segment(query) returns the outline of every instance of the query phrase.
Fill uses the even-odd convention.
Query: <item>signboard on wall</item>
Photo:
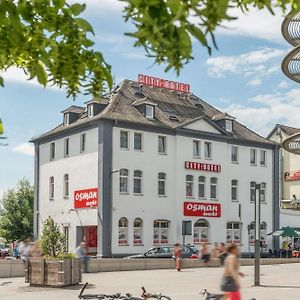
[[[185,164],[185,168],[188,169],[203,171],[216,172],[221,172],[221,165],[213,164],[202,163],[186,161]]]
[[[184,216],[188,216],[207,217],[221,217],[221,204],[217,203],[209,203],[191,202],[184,202]]]
[[[98,188],[89,188],[91,189],[78,190],[74,192],[74,207],[75,209],[80,208],[84,208],[97,207],[98,205]]]
[[[296,171],[289,171],[284,173],[284,177],[285,181],[289,181],[300,180],[300,170]]]

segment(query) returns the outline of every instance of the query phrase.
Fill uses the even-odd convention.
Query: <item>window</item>
[[[205,182],[206,178],[203,176],[199,176],[198,179],[198,197],[201,198],[205,198]]]
[[[264,182],[260,184],[260,201],[264,203],[265,201],[266,203],[266,182],[265,184]]]
[[[153,243],[156,244],[168,244],[169,225],[169,221],[161,220],[157,220],[155,221],[154,222],[154,226]]]
[[[196,244],[205,242],[209,242],[209,225],[207,221],[203,219],[199,219],[194,225],[194,232],[193,237],[195,245]]]
[[[250,164],[252,165],[256,165],[256,149],[250,149]]]
[[[134,173],[134,194],[142,194],[142,171],[138,170],[135,170]]]
[[[69,176],[70,175],[66,174],[64,176],[64,197],[69,197]]]
[[[153,119],[154,117],[154,106],[150,105],[146,105],[146,118],[150,118]]]
[[[205,159],[211,159],[212,157],[212,143],[210,142],[205,142],[204,145],[204,151]]]
[[[127,218],[123,217],[119,219],[119,232],[118,241],[119,245],[128,245],[128,222]]]
[[[54,182],[54,178],[52,175],[49,179],[49,199],[52,200],[54,199],[54,193],[55,189]]]
[[[238,201],[238,180],[233,179],[231,182],[231,200],[234,201]]]
[[[127,169],[121,169],[120,172],[120,193],[128,193],[128,175],[129,173]]]
[[[260,241],[261,241],[263,246],[266,246],[267,242],[266,244],[267,234],[267,224],[266,222],[262,222],[260,225]]]
[[[94,107],[91,103],[90,105],[88,105],[87,109],[88,107],[88,117],[93,117],[94,115]]]
[[[134,245],[142,245],[143,241],[143,222],[141,218],[136,218],[134,221],[134,234],[133,241]]]
[[[129,149],[129,132],[127,131],[121,131],[120,134],[120,148],[123,149]]]
[[[134,150],[141,151],[142,151],[142,133],[139,133],[135,132],[134,135]]]
[[[53,142],[51,143],[50,144],[50,160],[54,160],[55,158],[55,143]]]
[[[193,197],[193,176],[191,175],[186,175],[186,197]]]
[[[249,228],[249,244],[252,246],[256,245],[255,244],[255,222],[251,222]]]
[[[69,138],[66,138],[64,141],[64,156],[67,157],[69,156]]]
[[[158,176],[158,195],[161,196],[166,196],[166,174],[164,173],[159,173]]]
[[[226,242],[229,243],[240,243],[240,223],[238,222],[228,222],[227,225],[227,231]]]
[[[167,138],[163,136],[159,136],[158,139],[158,153],[161,154],[166,154],[167,152],[166,144],[167,140]]]
[[[231,146],[231,161],[234,163],[238,163],[238,146]]]
[[[214,177],[210,179],[210,198],[215,200],[216,198],[217,200],[217,178]]]
[[[226,120],[225,123],[225,127],[227,132],[232,132],[233,128],[233,121],[231,120]]]
[[[193,143],[193,157],[198,158],[200,157],[200,141],[196,140],[194,140]]]
[[[65,125],[69,125],[69,113],[65,113],[64,116],[63,124]]]
[[[84,152],[86,148],[86,134],[84,133],[80,135],[80,152]]]
[[[252,181],[251,183],[250,181],[250,201],[253,202],[255,201],[256,195],[256,191],[255,186],[256,188],[256,182]]]
[[[68,252],[69,252],[69,226],[63,226],[63,232],[65,240],[65,251]]]
[[[260,165],[262,166],[266,166],[266,156],[267,154],[265,150],[260,150]]]

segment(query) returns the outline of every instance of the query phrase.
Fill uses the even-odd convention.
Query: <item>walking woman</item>
[[[175,260],[176,264],[176,269],[177,271],[181,271],[182,259],[182,249],[179,243],[177,243],[174,245],[173,252],[173,256]]]
[[[224,267],[224,273],[221,286],[221,290],[225,292],[228,300],[241,300],[240,287],[240,277],[244,277],[243,273],[239,272],[239,261],[238,257],[239,253],[238,247],[234,244],[232,244],[228,246],[227,251],[227,256],[225,260]]]

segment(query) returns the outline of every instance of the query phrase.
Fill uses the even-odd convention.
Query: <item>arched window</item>
[[[193,197],[193,175],[186,175],[186,197]]]
[[[134,221],[134,245],[142,245],[143,241],[143,220],[140,218],[136,218]]]
[[[234,201],[238,201],[238,180],[234,179],[231,182],[231,200]]]
[[[155,220],[154,223],[153,242],[155,244],[168,244],[169,226],[169,221],[165,220]]]
[[[209,241],[209,223],[204,219],[199,219],[199,220],[195,222],[194,227],[194,235],[193,233],[194,238],[194,242],[195,244]]]
[[[203,176],[199,176],[198,179],[198,197],[201,198],[205,198],[205,182],[206,178]]]
[[[217,178],[213,177],[210,180],[210,198],[213,199],[217,199]]]
[[[229,243],[240,243],[240,223],[238,222],[227,222],[227,231],[226,242]]]
[[[161,172],[159,173],[158,174],[158,195],[161,196],[166,196],[166,174]]]
[[[128,177],[129,173],[127,169],[121,169],[120,172],[120,193],[128,193]]]
[[[253,180],[251,183],[250,181],[250,201],[253,202],[255,201],[256,196],[256,192],[255,188],[256,184]]]
[[[260,201],[262,202],[266,202],[266,183],[264,182],[262,182],[260,186]]]
[[[123,217],[119,219],[119,234],[118,241],[119,245],[127,245],[128,243],[128,222],[127,218]]]
[[[135,170],[134,173],[134,194],[142,194],[142,171],[138,170]]]

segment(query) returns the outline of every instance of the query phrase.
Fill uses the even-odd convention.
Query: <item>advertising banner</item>
[[[75,209],[80,208],[84,208],[97,207],[98,205],[98,188],[89,188],[91,189],[78,190],[74,192],[74,207]]]
[[[293,171],[285,172],[284,177],[285,181],[289,181],[300,180],[300,170],[296,171]]]
[[[191,202],[184,202],[184,216],[188,216],[207,217],[221,217],[221,204],[217,203],[209,203]]]

